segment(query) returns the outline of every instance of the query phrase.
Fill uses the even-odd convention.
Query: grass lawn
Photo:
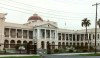
[[[100,56],[100,53],[95,53],[97,54],[81,54],[78,56]]]
[[[7,57],[0,57],[1,58],[40,58],[40,56],[16,56],[18,57],[14,56],[16,57],[13,56],[9,57],[11,56]]]

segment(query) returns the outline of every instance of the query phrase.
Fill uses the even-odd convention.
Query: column
[[[40,39],[40,29],[38,27],[37,32],[37,39]]]
[[[65,34],[65,43],[66,41],[66,32]]]
[[[75,44],[77,47],[77,34],[75,34]]]
[[[23,38],[23,28],[22,30],[22,40]]]

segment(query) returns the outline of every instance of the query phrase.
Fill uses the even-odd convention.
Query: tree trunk
[[[89,50],[89,42],[87,30],[87,26],[86,28],[86,40],[88,40],[88,52]]]
[[[87,26],[86,29],[86,38],[85,38],[87,41]]]

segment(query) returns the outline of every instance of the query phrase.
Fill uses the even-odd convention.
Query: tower
[[[1,45],[2,44],[4,43],[4,28],[5,16],[7,14],[1,13],[0,12],[0,50],[3,50],[4,45]]]

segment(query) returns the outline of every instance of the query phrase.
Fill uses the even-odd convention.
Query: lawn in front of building
[[[100,56],[100,53],[95,53],[97,54],[81,54],[78,56]]]
[[[0,57],[1,58],[42,58],[39,56],[14,56],[16,57],[12,56],[7,56],[9,57]]]

